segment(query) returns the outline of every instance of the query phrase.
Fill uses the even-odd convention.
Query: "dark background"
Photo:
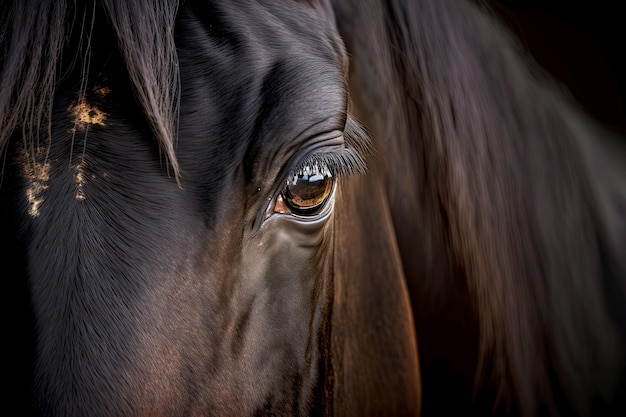
[[[626,66],[624,62],[624,56],[626,52],[626,13],[620,9],[626,5],[620,0],[579,1],[571,0],[486,0],[487,4],[492,6],[539,64],[569,89],[571,93],[587,111],[610,127],[626,134]]]

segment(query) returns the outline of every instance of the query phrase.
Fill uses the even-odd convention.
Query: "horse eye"
[[[323,208],[330,197],[332,193],[335,181],[327,167],[314,164],[305,166],[296,173],[292,174],[286,181],[286,185],[281,194],[282,199],[291,212],[298,215],[315,215]]]

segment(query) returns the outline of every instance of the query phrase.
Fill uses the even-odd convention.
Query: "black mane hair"
[[[475,393],[490,385],[496,392],[497,410],[507,413],[515,409],[522,415],[606,412],[624,397],[626,306],[626,170],[626,151],[615,135],[582,112],[571,96],[531,60],[486,4],[455,0],[423,0],[414,2],[395,0],[338,6],[340,27],[360,26],[364,39],[350,32],[348,51],[354,55],[356,78],[379,75],[380,89],[360,80],[361,109],[382,143],[375,144],[387,154],[388,188],[392,191],[401,172],[394,171],[394,163],[413,173],[418,188],[415,199],[406,203],[408,190],[390,193],[391,207],[416,207],[396,215],[397,232],[401,235],[408,215],[418,222],[431,222],[418,230],[435,230],[416,239],[413,248],[402,254],[406,271],[425,269],[417,288],[429,288],[433,295],[460,286],[441,273],[442,267],[416,264],[416,247],[440,247],[432,243],[442,241],[450,260],[462,273],[479,327],[479,356]],[[376,27],[376,19],[366,17],[356,24],[348,16],[359,6],[372,15],[383,14],[384,27]],[[370,62],[380,65],[369,75],[359,61],[367,43]],[[415,309],[421,309],[418,300],[429,296],[412,294]],[[375,109],[365,101],[376,96]],[[390,138],[399,138],[396,145],[383,141]],[[424,402],[429,402],[425,380]],[[402,166],[401,155],[411,159]]]
[[[0,14],[2,18],[0,29],[0,55],[2,59],[0,74],[0,153],[4,150],[11,135],[21,129],[23,140],[31,145],[50,140],[50,111],[55,85],[76,64],[79,53],[85,56],[81,61],[83,76],[87,76],[91,50],[91,40],[95,20],[108,21],[114,28],[120,52],[125,60],[131,82],[135,89],[135,95],[176,178],[180,176],[175,151],[178,115],[179,81],[177,57],[174,42],[174,26],[178,8],[178,1],[164,0],[127,2],[111,0],[77,2],[57,1],[18,0],[4,3]],[[62,53],[74,37],[79,37],[79,47],[70,63],[61,61]]]

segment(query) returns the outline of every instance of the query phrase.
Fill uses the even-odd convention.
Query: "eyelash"
[[[327,167],[334,178],[344,175],[357,174],[365,174],[366,170],[366,158],[372,154],[372,145],[368,134],[362,125],[358,122],[350,115],[347,115],[346,121],[343,132],[345,146],[339,149],[335,149],[331,152],[317,152],[306,157],[290,169],[286,178],[292,177],[306,166],[311,166],[317,163]]]
[[[365,168],[362,157],[354,150],[348,148],[344,148],[337,152],[318,153],[310,155],[297,164],[293,169],[289,170],[289,174],[286,176],[286,180],[298,175],[307,167],[318,166],[322,169],[326,168],[332,177],[336,178],[343,175],[347,175],[359,173],[363,173]]]

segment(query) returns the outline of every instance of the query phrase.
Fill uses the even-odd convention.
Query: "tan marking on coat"
[[[107,95],[111,92],[110,88],[109,88],[105,86],[95,86],[93,90],[94,93],[101,97],[103,97]]]
[[[74,178],[76,183],[77,189],[75,196],[76,200],[81,201],[85,200],[86,196],[85,192],[85,188],[90,180],[93,183],[96,179],[96,174],[91,173],[90,175],[87,171],[87,163],[84,159],[82,162],[74,166],[75,174]],[[106,178],[109,176],[103,172],[102,177]]]
[[[43,193],[48,187],[50,165],[49,161],[38,162],[45,159],[46,152],[44,148],[37,148],[34,160],[28,151],[24,151],[18,156],[22,165],[22,175],[29,182],[26,192],[26,196],[29,206],[28,214],[32,217],[38,217],[40,213],[40,207],[44,200]]]
[[[105,126],[105,121],[108,115],[96,107],[85,102],[83,101],[71,106],[67,109],[74,117],[74,129],[78,129],[85,130],[90,125],[96,125]]]
[[[77,191],[75,196],[76,200],[81,201],[85,199],[84,187],[86,183],[85,175],[84,170],[84,162],[82,162],[75,167],[76,172],[75,177],[77,187]]]

